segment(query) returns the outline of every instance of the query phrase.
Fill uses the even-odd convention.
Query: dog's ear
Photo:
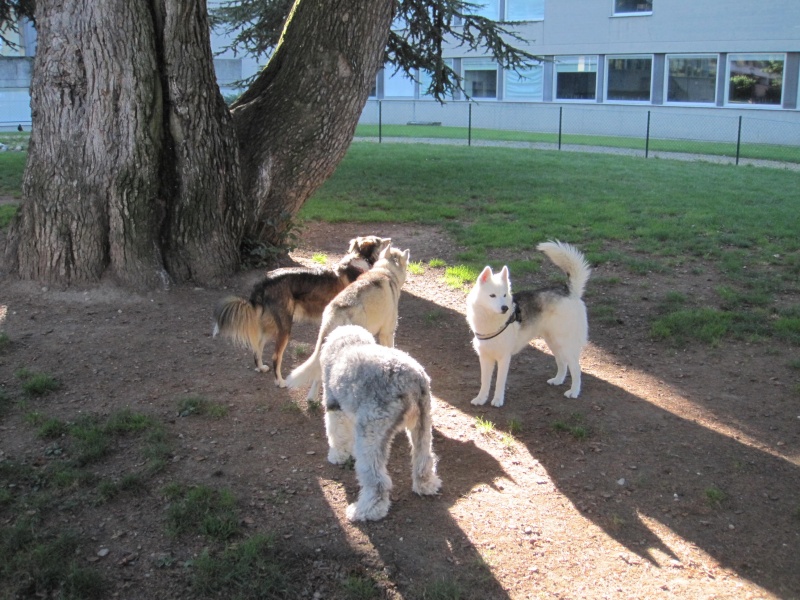
[[[383,259],[387,257],[388,256],[391,249],[391,241],[389,241],[385,248],[382,249],[379,255],[379,259]]]
[[[500,273],[501,279],[503,282],[507,282],[509,279],[509,270],[507,266],[503,266],[503,267]]]
[[[410,249],[406,249],[403,253],[404,261],[405,261],[407,265],[410,259]]]
[[[376,238],[380,240],[379,249],[378,247],[379,252],[391,245],[392,240],[390,239],[392,238]]]
[[[349,245],[348,253],[355,253],[358,251],[361,238],[354,238],[350,240]]]
[[[481,273],[478,278],[478,283],[484,284],[493,276],[492,270],[490,266],[486,266]]]

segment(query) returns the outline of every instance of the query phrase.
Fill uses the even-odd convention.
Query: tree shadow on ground
[[[479,387],[480,373],[463,315],[410,294],[405,293],[396,343],[425,365],[441,398],[463,413],[497,423],[500,429],[514,420],[523,426],[516,438],[551,478],[557,492],[572,503],[570,510],[588,520],[634,555],[622,560],[647,563],[657,569],[679,568],[687,553],[676,550],[680,539],[711,557],[716,563],[784,598],[800,594],[800,557],[796,551],[800,537],[797,496],[800,485],[800,469],[785,458],[725,435],[689,417],[665,409],[647,398],[591,375],[584,375],[584,387],[580,399],[564,399],[562,389],[545,384],[556,368],[552,357],[529,347],[513,359],[504,408],[476,407],[468,403]],[[432,326],[425,317],[436,310],[440,324]],[[684,381],[677,391],[692,400]]]

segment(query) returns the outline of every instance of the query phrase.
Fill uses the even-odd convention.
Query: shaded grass
[[[201,396],[188,396],[180,399],[178,405],[178,415],[182,417],[193,415],[204,416],[208,416],[214,418],[220,418],[227,415],[227,407],[218,403],[209,400]]]
[[[557,420],[552,423],[553,430],[557,432],[565,432],[570,434],[575,440],[584,440],[589,437],[591,433],[591,429],[585,422],[584,416],[580,413],[573,413],[567,417]]]
[[[276,551],[274,540],[271,536],[257,534],[239,543],[230,545],[222,552],[216,554],[207,549],[194,561],[192,572],[192,584],[195,592],[205,597],[212,596],[255,600],[298,597],[292,595],[292,587],[289,568],[279,557]]]
[[[0,205],[0,230],[6,228],[9,224],[16,213],[18,208],[17,206],[9,204]]]
[[[79,537],[69,532],[63,532],[55,536],[51,536],[41,531],[36,524],[26,520],[19,520],[13,526],[0,528],[0,582],[0,592],[5,597],[54,597],[68,599],[84,599],[89,600],[107,597],[108,586],[100,574],[80,566],[76,554],[79,544]]]
[[[27,157],[27,153],[21,152],[2,152],[0,155],[0,195],[16,198],[21,198],[22,177]],[[4,227],[4,218],[8,215],[9,209],[14,208],[10,206],[0,206],[0,227]],[[1,143],[9,143],[4,141],[0,138]]]
[[[41,453],[47,459],[43,464],[7,459],[0,462],[0,504],[3,510],[3,522],[0,526],[0,598],[32,597],[88,599],[109,597],[110,590],[101,575],[83,565],[87,541],[63,526],[69,522],[58,516],[54,523],[49,516],[67,514],[80,508],[111,501],[124,493],[140,493],[146,490],[147,476],[152,473],[155,460],[164,461],[169,452],[164,425],[151,417],[125,409],[118,411],[103,419],[95,415],[84,415],[72,422],[65,422],[35,410],[24,414],[24,423],[37,429],[37,436],[49,442]],[[143,471],[123,473],[116,478],[102,477],[89,468],[119,448],[117,438],[131,435],[143,437],[146,462]]]
[[[60,383],[53,377],[44,373],[37,373],[24,368],[16,371],[15,374],[22,382],[22,388],[24,392],[30,396],[42,396],[47,394],[60,388]]]
[[[224,541],[238,534],[240,530],[235,498],[229,490],[215,490],[204,485],[188,487],[177,484],[170,484],[163,490],[170,502],[167,512],[167,527],[170,534],[177,536],[184,534],[201,534],[213,540]]]

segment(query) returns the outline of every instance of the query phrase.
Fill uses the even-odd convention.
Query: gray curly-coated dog
[[[326,408],[325,422],[329,446],[328,460],[336,465],[346,462],[351,456],[355,458],[355,470],[361,488],[357,502],[348,506],[346,514],[350,521],[382,519],[388,514],[392,482],[386,467],[393,438],[401,428],[405,428],[412,448],[412,490],[421,495],[437,494],[442,482],[436,474],[436,458],[432,451],[432,435],[430,381],[422,366],[407,354],[399,350],[378,345],[366,329],[355,324],[336,327],[328,336],[320,352],[324,403]]]

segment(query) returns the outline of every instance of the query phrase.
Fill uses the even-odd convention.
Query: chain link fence
[[[546,149],[615,153],[635,156],[703,160],[741,164],[763,164],[769,166],[800,167],[800,112],[722,109],[604,105],[566,105],[496,102],[451,102],[443,104],[429,101],[378,100],[367,102],[355,136],[376,138],[380,141],[405,141],[412,139],[425,142],[476,145],[500,145]]]

